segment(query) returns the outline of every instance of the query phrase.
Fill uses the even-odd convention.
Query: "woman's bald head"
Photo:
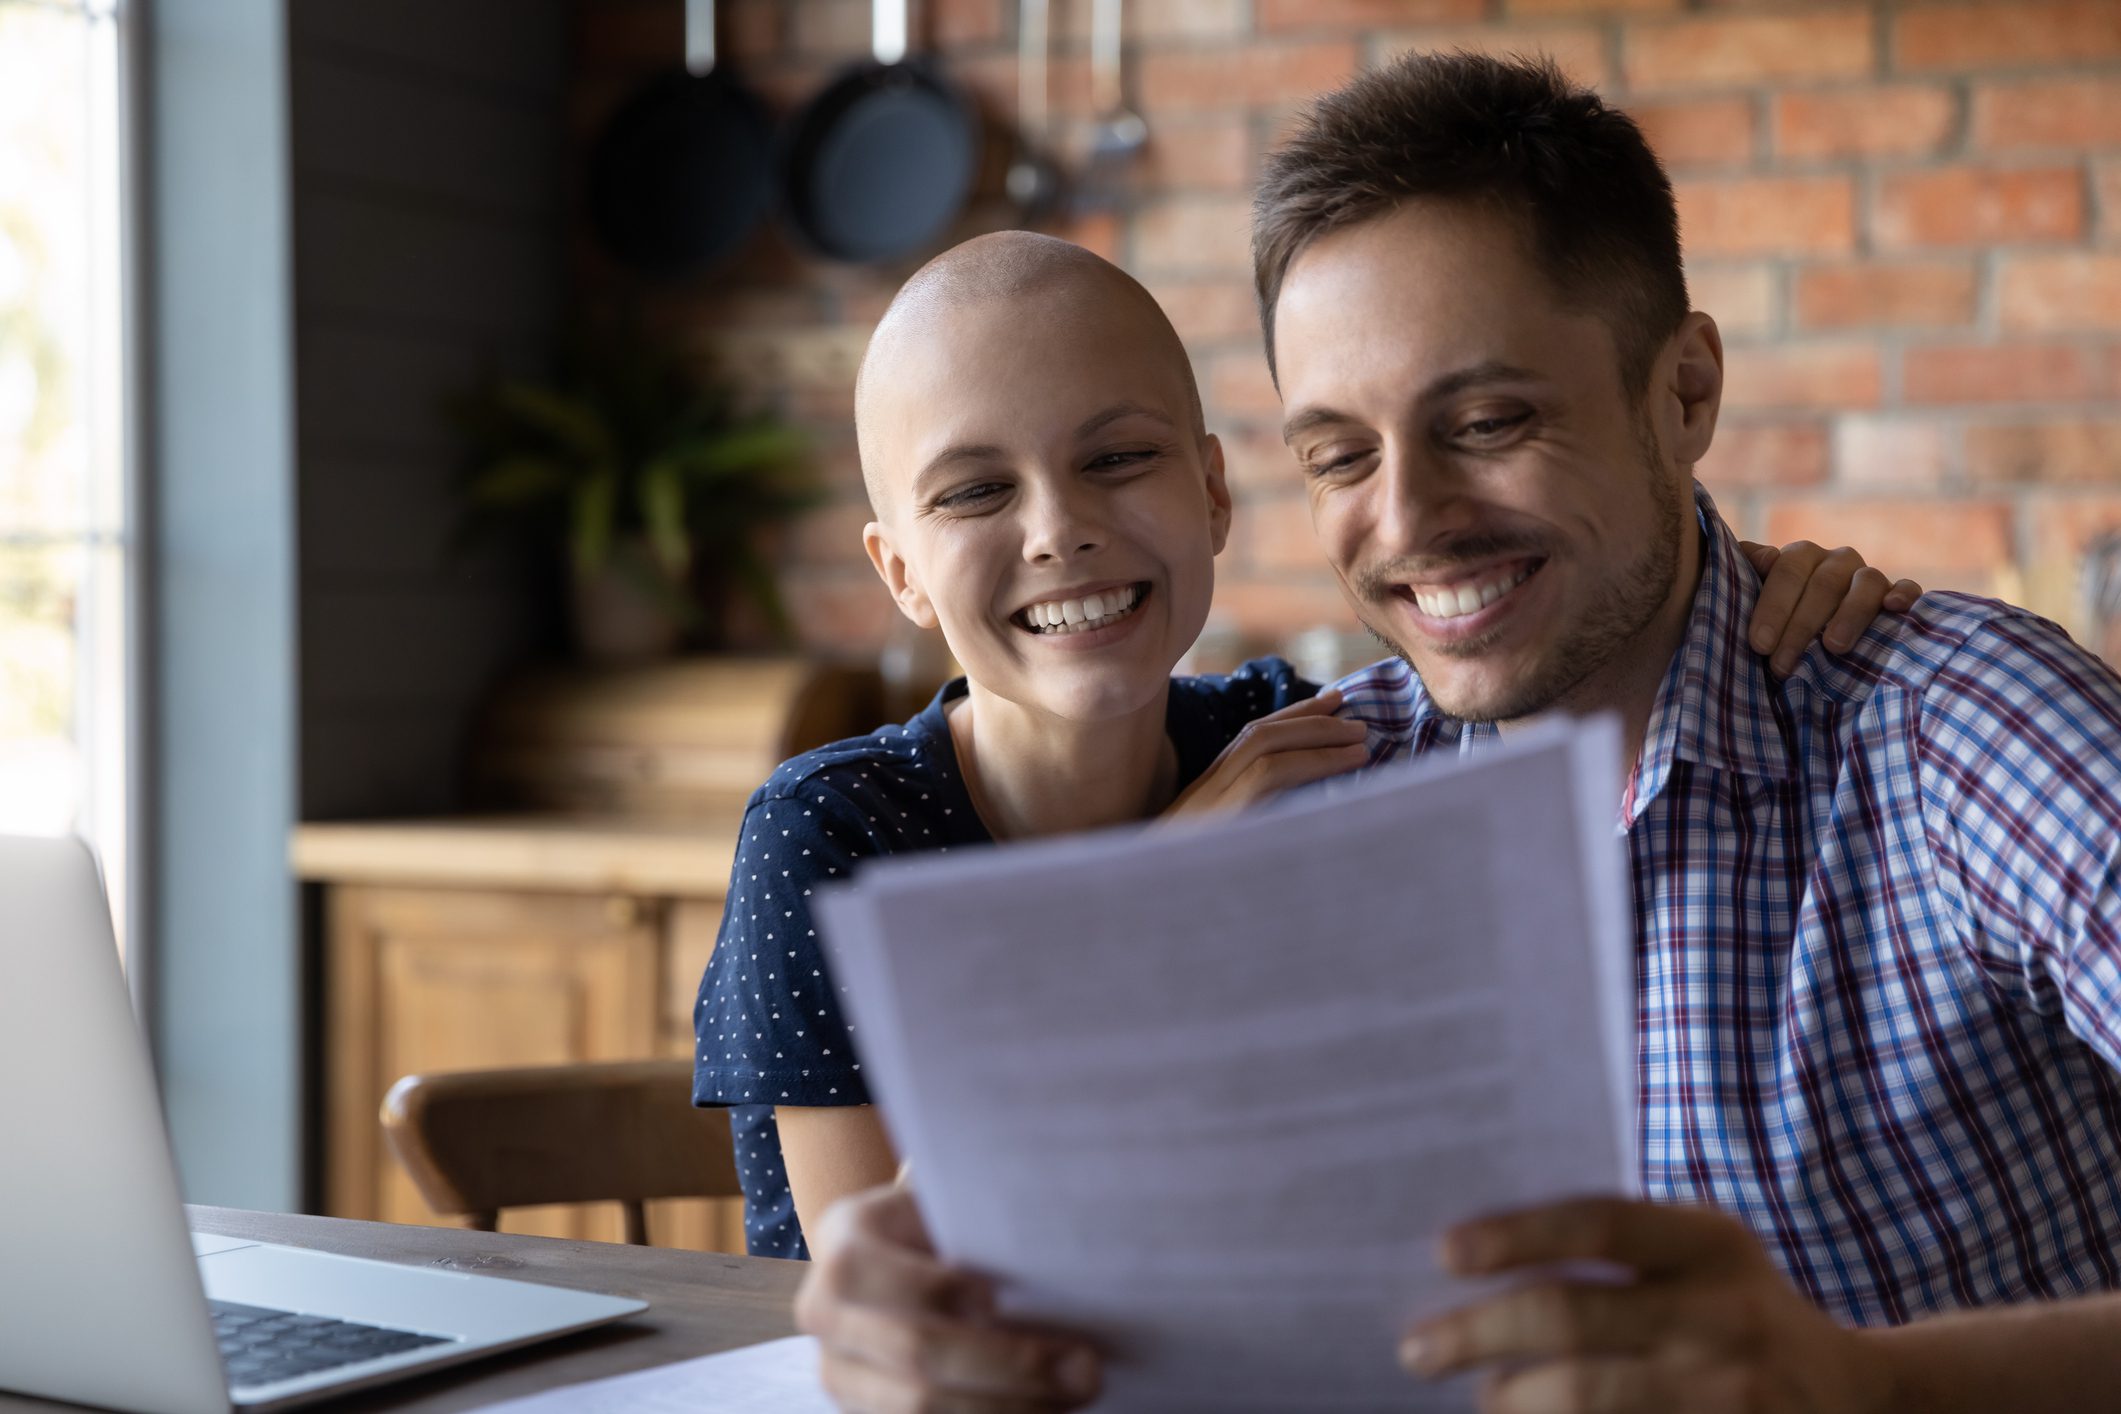
[[[978,237],[945,251],[916,272],[899,290],[871,338],[858,374],[855,398],[857,436],[864,478],[873,509],[881,518],[890,500],[892,450],[897,440],[885,432],[897,394],[904,389],[900,372],[915,363],[951,354],[954,339],[978,319],[1017,318],[1027,344],[1054,325],[1101,325],[1138,348],[1143,342],[1168,358],[1183,391],[1190,430],[1197,436],[1206,433],[1197,387],[1183,343],[1149,292],[1123,270],[1080,246],[1049,236],[1010,230]],[[961,376],[980,377],[981,368],[967,367]]]

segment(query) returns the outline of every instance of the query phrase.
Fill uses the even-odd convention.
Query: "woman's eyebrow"
[[[1145,404],[1129,401],[1124,401],[1112,405],[1095,414],[1079,425],[1076,435],[1080,438],[1091,436],[1113,422],[1132,416],[1140,416],[1150,418],[1169,428],[1175,428],[1176,424],[1164,412]]]
[[[1001,447],[991,444],[957,444],[944,449],[928,460],[915,475],[912,485],[916,496],[920,493],[923,484],[965,462],[990,462],[1002,459],[1007,455]]]

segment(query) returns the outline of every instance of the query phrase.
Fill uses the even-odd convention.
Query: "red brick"
[[[1691,179],[1675,183],[1683,243],[1689,259],[1705,256],[1840,253],[1851,251],[1856,242],[1855,189],[1851,178],[1841,176]]]
[[[2098,213],[2097,240],[2103,244],[2121,243],[2121,160],[2107,159],[2093,163],[2092,177],[2095,209]]]
[[[917,13],[925,12],[926,37],[934,46],[945,49],[991,44],[1003,37],[1003,0],[929,0]]]
[[[1903,368],[1903,397],[1911,404],[1974,403],[2081,400],[2099,396],[2101,389],[2101,360],[2094,352],[2070,345],[2021,344],[1918,346],[1905,350]]]
[[[1942,150],[1951,136],[1957,104],[1951,92],[1941,87],[1903,85],[1844,91],[1795,92],[1777,95],[1772,104],[1773,149],[1780,157],[1823,158],[1930,155]]]
[[[1152,50],[1140,56],[1135,89],[1145,110],[1160,113],[1231,109],[1275,104],[1296,96],[1306,97],[1335,87],[1358,71],[1360,55],[1354,39],[1247,44],[1241,47]]]
[[[1942,487],[1947,479],[1951,437],[1947,428],[1934,421],[1883,417],[1849,417],[1838,420],[1833,430],[1834,458],[1837,479],[1842,485],[1869,489],[1930,490]]]
[[[862,541],[863,529],[873,516],[865,498],[836,500],[807,511],[787,529],[779,562],[785,565],[821,566],[830,565],[851,568],[869,567]]]
[[[2028,502],[2028,539],[2033,569],[2056,572],[2074,583],[2086,552],[2093,543],[2121,533],[2121,495],[2099,494],[2043,497]],[[2109,662],[2120,662],[2108,648]]]
[[[1211,425],[1225,418],[1249,416],[1260,417],[1279,417],[1282,404],[1268,371],[1263,352],[1256,348],[1220,354],[1205,362],[1203,393],[1207,403]]]
[[[2110,78],[2047,78],[2029,82],[1986,83],[1975,90],[1972,112],[1972,143],[1977,147],[2000,151],[2028,148],[2078,148],[2121,143],[2121,80]]]
[[[2071,251],[2059,253],[2006,256],[2000,276],[2000,316],[2004,329],[2034,331],[2121,328],[2121,255]]]
[[[1982,482],[2039,482],[2059,484],[2121,483],[2121,420],[2105,419],[1975,425],[1965,429],[1966,462],[1970,478]]]
[[[815,56],[850,60],[870,56],[872,40],[872,8],[865,0],[802,0],[788,7],[792,14],[791,47],[798,52]]]
[[[1092,212],[1059,221],[1051,226],[1051,233],[1081,246],[1115,264],[1122,263],[1122,221],[1116,212]]]
[[[1249,227],[1250,201],[1242,196],[1197,196],[1170,197],[1148,205],[1135,222],[1135,262],[1141,269],[1163,272],[1226,271],[1234,278],[1248,277],[1250,266]]]
[[[1241,113],[1161,121],[1152,132],[1141,159],[1139,179],[1145,189],[1163,191],[1202,190],[1249,190],[1255,172],[1250,121]]]
[[[1624,35],[1622,68],[1629,88],[1637,91],[1857,77],[1873,73],[1876,61],[1872,20],[1866,9],[1790,14],[1731,16],[1643,22],[1629,25]]]
[[[1264,34],[1323,29],[1340,31],[1412,24],[1470,22],[1485,18],[1488,0],[1257,0],[1258,27]]]
[[[1183,340],[1190,346],[1241,340],[1257,342],[1260,331],[1252,292],[1248,284],[1235,278],[1182,280],[1176,279],[1147,282],[1150,290]]]
[[[1983,587],[2012,561],[2012,513],[2007,503],[1990,500],[1937,500],[1912,498],[1816,499],[1780,501],[1769,509],[1766,535],[1771,544],[1806,538],[1828,545],[1850,544],[1859,548],[1868,561],[1896,575],[1915,574],[1933,588]]]
[[[1887,176],[1882,180],[1873,231],[1880,246],[1891,249],[2040,240],[2076,240],[2085,232],[2085,214],[2082,174],[2075,168],[2006,169],[1957,167]]]
[[[1638,123],[1661,160],[1669,168],[1692,166],[1741,164],[1752,160],[1756,146],[1756,126],[1753,101],[1742,97],[1721,97],[1695,100],[1650,101],[1627,104],[1627,111]]]
[[[1605,86],[1611,77],[1607,35],[1603,27],[1590,24],[1515,23],[1511,24],[1393,31],[1379,35],[1376,42],[1380,52],[1388,57],[1409,51],[1440,52],[1460,50],[1499,57],[1544,55],[1553,59],[1563,72],[1579,83],[1595,87]]]
[[[1685,8],[1688,0],[1505,0],[1507,14],[1513,19],[1526,16],[1599,15],[1630,13],[1660,13],[1675,12]]]
[[[800,642],[806,648],[856,653],[873,650],[884,642],[900,615],[872,570],[851,568],[784,571],[780,577],[782,594]]]
[[[1878,405],[1883,390],[1879,351],[1874,345],[1841,343],[1808,345],[1787,343],[1764,346],[1740,345],[1726,349],[1725,408],[1739,411],[1784,408],[1866,408]]]
[[[1129,40],[1231,40],[1251,33],[1250,0],[1148,0],[1125,6],[1124,29]],[[1050,18],[1056,42],[1080,47],[1088,43],[1092,29],[1094,5],[1088,0],[1054,0]]]
[[[2121,9],[2108,0],[1992,0],[1988,3],[1898,7],[1893,16],[1892,55],[1899,69],[1981,70],[2036,63],[2077,63],[2121,56]]]
[[[1227,475],[1233,486],[1245,489],[1288,491],[1301,486],[1301,474],[1294,457],[1283,442],[1279,431],[1277,406],[1275,423],[1230,423],[1219,426],[1211,420],[1211,430],[1219,431],[1224,449]]]
[[[1314,627],[1325,626],[1344,631],[1355,627],[1355,618],[1332,580],[1323,574],[1300,578],[1282,576],[1262,578],[1233,573],[1219,576],[1212,609],[1215,618],[1239,630],[1262,636],[1262,647],[1279,645],[1292,635]]]
[[[1724,336],[1771,333],[1776,326],[1780,307],[1774,266],[1761,264],[1727,266],[1687,266],[1686,277],[1692,307],[1712,315]]]
[[[1806,268],[1796,272],[1793,303],[1797,325],[1808,328],[1901,327],[1947,327],[1970,323],[1976,314],[1977,276],[1972,263],[1956,262],[1889,263],[1868,262]]]
[[[1237,553],[1236,563],[1248,569],[1270,571],[1316,571],[1325,563],[1312,529],[1307,496],[1300,493],[1244,498],[1237,508],[1233,520]]]
[[[1826,428],[1821,422],[1765,423],[1724,422],[1718,426],[1708,455],[1697,465],[1696,474],[1713,493],[1736,488],[1815,486],[1826,479],[1828,465]]]

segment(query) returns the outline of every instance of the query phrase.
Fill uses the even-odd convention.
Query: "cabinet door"
[[[647,1057],[658,1052],[659,916],[656,907],[630,898],[354,886],[333,889],[328,929],[327,1069],[330,1075],[328,1202],[333,1214],[414,1223],[438,1222],[399,1167],[381,1136],[377,1116],[384,1093],[402,1075],[421,1071],[572,1063]],[[616,1241],[622,1236],[616,1208],[516,1209],[501,1220],[505,1231]]]

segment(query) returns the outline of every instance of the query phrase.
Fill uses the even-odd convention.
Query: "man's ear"
[[[1202,447],[1206,489],[1209,500],[1211,536],[1214,554],[1219,555],[1226,546],[1232,522],[1232,498],[1228,487],[1225,457],[1219,437],[1211,433],[1204,437]]]
[[[1668,449],[1678,467],[1689,468],[1705,456],[1713,439],[1723,386],[1724,354],[1720,333],[1712,317],[1696,310],[1687,316],[1665,352],[1669,370],[1657,390],[1656,416],[1661,445]]]
[[[863,533],[864,547],[872,564],[902,614],[920,628],[936,628],[939,623],[932,605],[907,561],[895,546],[889,528],[873,520],[865,525]]]

